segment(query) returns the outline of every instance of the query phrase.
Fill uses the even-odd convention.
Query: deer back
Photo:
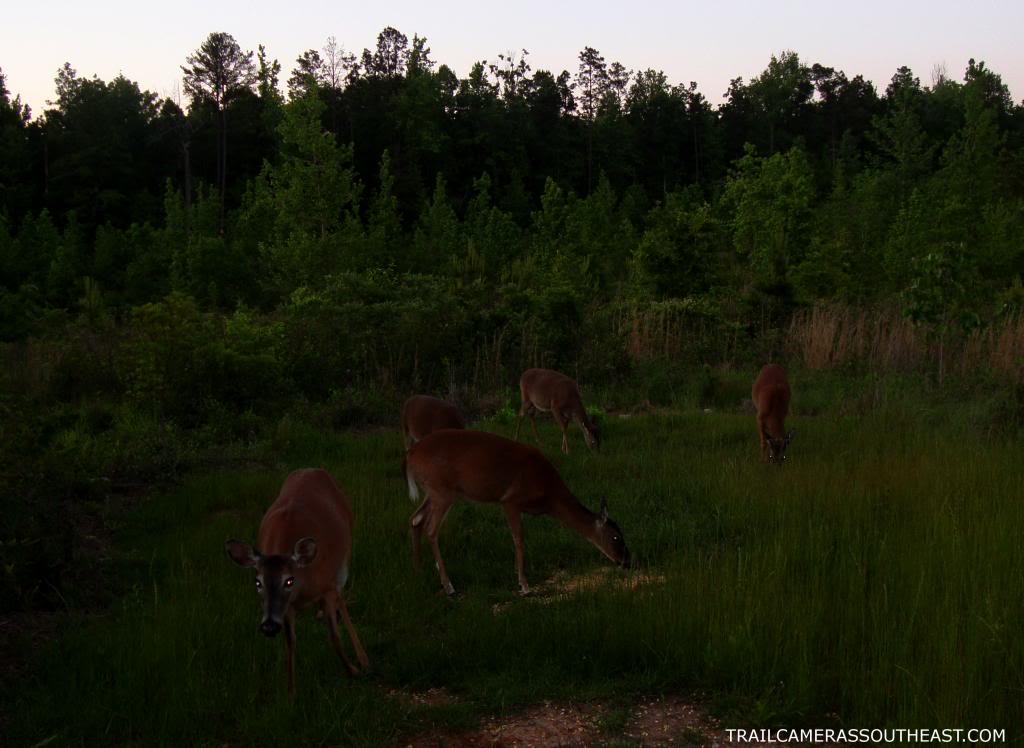
[[[405,401],[402,411],[402,427],[404,435],[411,437],[418,441],[435,431],[448,428],[457,429],[465,429],[465,423],[459,410],[452,404],[439,398],[423,395],[415,395]]]
[[[785,370],[779,364],[769,364],[763,367],[752,388],[752,399],[756,409],[758,418],[773,436],[780,437],[785,433],[784,424],[788,411],[791,393],[790,388]]]
[[[526,370],[521,376],[520,385],[523,397],[542,410],[550,410],[557,408],[564,410],[579,411],[585,413],[578,385],[575,380],[562,373],[552,370],[535,368]]]
[[[574,499],[556,470],[542,453],[533,447],[486,432],[467,430],[442,430],[433,433],[411,447],[407,456],[408,469],[417,480],[429,490],[437,490],[485,503],[513,501],[527,513],[547,513],[549,505]]]

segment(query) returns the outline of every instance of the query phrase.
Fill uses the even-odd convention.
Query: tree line
[[[121,318],[132,308],[178,292],[211,310],[274,309],[301,291],[322,292],[338,274],[379,272],[434,276],[485,301],[541,294],[548,305],[683,299],[721,315],[742,318],[826,299],[870,304],[897,300],[907,314],[932,324],[968,326],[1020,309],[1024,266],[1024,113],[996,72],[971,59],[960,81],[939,73],[928,86],[903,66],[880,92],[865,78],[783,52],[752,80],[733,79],[723,104],[713,107],[694,84],[673,84],[661,70],[630,70],[587,46],[575,71],[533,70],[526,50],[475,63],[465,78],[433,59],[426,39],[387,27],[361,55],[349,53],[333,39],[300,55],[287,78],[264,48],[246,52],[229,33],[211,33],[181,67],[186,104],[145,91],[122,75],[109,82],[81,76],[67,63],[56,74],[56,98],[39,118],[8,90],[0,71],[0,337],[13,341],[36,333],[58,314]]]

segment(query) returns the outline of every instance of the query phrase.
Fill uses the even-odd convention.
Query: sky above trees
[[[54,95],[53,78],[66,60],[83,75],[111,79],[120,73],[162,96],[174,96],[181,86],[181,64],[211,30],[230,31],[245,50],[261,45],[287,69],[304,49],[319,47],[329,35],[355,54],[372,45],[379,31],[388,25],[426,37],[434,55],[464,76],[474,62],[526,48],[533,69],[575,70],[578,51],[589,45],[632,69],[662,69],[673,83],[694,82],[711,103],[719,104],[732,78],[757,76],[771,55],[789,49],[853,75],[861,74],[882,90],[897,68],[906,64],[928,84],[937,65],[956,79],[972,56],[1000,73],[1016,102],[1024,95],[1024,53],[1019,52],[1019,31],[1024,25],[1024,3],[1007,0],[985,0],[974,4],[944,0],[899,2],[872,0],[848,4],[805,2],[774,4],[753,1],[714,3],[523,2],[490,6],[466,0],[433,3],[399,0],[385,4],[352,4],[312,0],[299,6],[260,2],[190,0],[160,5],[114,0],[93,4],[56,0],[47,3],[11,2],[0,25],[0,61],[10,90],[40,114]]]

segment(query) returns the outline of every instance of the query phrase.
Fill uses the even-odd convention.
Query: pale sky
[[[379,30],[391,24],[412,39],[414,32],[426,37],[435,62],[448,64],[462,78],[476,60],[496,60],[499,53],[528,49],[531,68],[576,72],[578,52],[586,45],[596,47],[609,63],[618,59],[630,70],[663,69],[672,84],[693,82],[713,104],[720,103],[732,77],[748,80],[763,70],[773,54],[793,49],[807,65],[818,62],[873,81],[881,94],[898,66],[909,65],[925,86],[931,83],[934,66],[943,65],[949,77],[960,81],[969,58],[981,59],[1004,79],[1016,103],[1024,96],[1024,0],[914,0],[910,2],[866,0],[851,3],[801,2],[586,2],[550,0],[489,3],[478,0],[447,2],[396,0],[385,3],[309,0],[303,3],[245,2],[241,0],[182,0],[152,4],[137,0],[4,0],[0,20],[0,67],[6,75],[8,88],[40,114],[54,94],[53,77],[66,60],[83,76],[109,80],[120,73],[162,96],[172,95],[180,85],[180,66],[211,31],[229,31],[246,50],[264,43],[270,56],[282,62],[282,87],[298,55],[307,48],[320,48],[331,34],[350,52],[374,47]]]

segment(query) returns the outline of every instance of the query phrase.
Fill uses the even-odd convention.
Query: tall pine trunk
[[[227,142],[226,129],[226,104],[222,103],[220,121],[220,136],[218,146],[218,179],[219,201],[219,232],[222,236],[224,232],[225,214],[226,172],[227,157],[226,156],[226,146]]]

